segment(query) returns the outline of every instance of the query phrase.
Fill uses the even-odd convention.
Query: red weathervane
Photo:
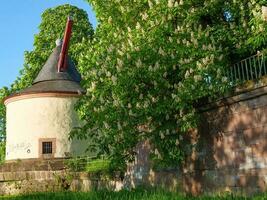
[[[67,59],[69,43],[71,37],[73,21],[71,17],[68,17],[68,18],[64,35],[63,43],[62,45],[61,52],[59,57],[58,66],[58,72],[61,72],[66,71],[67,65]]]

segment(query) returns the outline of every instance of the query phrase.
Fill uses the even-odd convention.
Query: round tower
[[[81,77],[71,59],[67,56],[68,41],[70,37],[71,24],[67,24],[63,44],[58,42],[56,47],[34,81],[32,86],[10,96],[5,99],[6,111],[6,161],[21,159],[64,158],[73,155],[82,155],[87,146],[84,141],[74,140],[69,140],[69,134],[73,128],[81,125],[74,107],[77,100],[85,92],[80,85]]]

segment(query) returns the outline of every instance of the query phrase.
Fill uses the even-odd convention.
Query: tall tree
[[[70,45],[69,53],[75,63],[78,64],[78,59],[82,52],[84,47],[83,46],[84,43],[91,40],[93,36],[93,30],[92,26],[89,21],[87,13],[83,10],[67,4],[60,6],[54,8],[48,9],[42,14],[42,20],[39,26],[39,33],[35,35],[34,40],[34,49],[31,51],[25,51],[25,63],[20,75],[12,86],[12,89],[17,90],[29,86],[37,75],[55,46],[56,39],[63,38],[64,30],[66,25],[66,21],[68,16],[72,16],[74,21],[73,31],[71,40]]]
[[[3,104],[3,99],[11,93],[18,91],[31,85],[34,79],[42,67],[55,46],[55,41],[59,38],[63,38],[63,36],[67,18],[70,14],[73,17],[74,23],[71,41],[70,46],[69,53],[75,63],[79,66],[78,60],[84,50],[82,49],[86,48],[87,41],[90,41],[93,37],[94,31],[89,21],[87,13],[83,10],[71,5],[66,4],[58,7],[47,9],[42,15],[42,20],[39,26],[39,33],[35,35],[34,40],[33,51],[25,51],[25,57],[24,68],[21,70],[20,75],[11,86],[10,88],[2,88],[0,91],[0,99],[2,102],[0,105],[0,136],[3,137],[5,136],[5,107]]]
[[[156,162],[169,165],[177,165],[183,160],[185,153],[193,147],[184,142],[184,135],[192,128],[196,127],[198,120],[196,106],[200,100],[207,97],[214,98],[226,91],[229,85],[224,72],[231,64],[263,47],[264,42],[256,42],[266,37],[266,26],[260,17],[260,6],[259,1],[253,0],[238,1],[232,0],[220,0],[216,1],[200,0],[147,0],[117,1],[88,0],[94,7],[100,24],[96,31],[95,38],[88,46],[81,59],[81,69],[85,78],[84,85],[87,89],[87,93],[79,103],[78,110],[86,124],[80,131],[76,132],[77,136],[86,136],[94,140],[94,144],[90,148],[99,148],[99,154],[106,154],[111,156],[113,160],[119,162],[132,159],[135,145],[141,140],[149,139],[154,150],[153,157]]]

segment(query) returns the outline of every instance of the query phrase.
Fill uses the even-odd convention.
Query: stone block
[[[73,191],[79,191],[80,189],[80,181],[76,179],[72,181],[70,186],[70,190]]]
[[[35,180],[41,180],[42,176],[41,178],[41,172],[39,171],[35,171]]]
[[[79,173],[79,178],[82,180],[88,180],[89,176],[90,175],[86,172],[83,172]]]
[[[257,112],[257,116],[260,124],[263,126],[267,123],[267,106],[263,106],[265,107],[261,107],[254,110]]]
[[[92,190],[92,182],[89,180],[82,180],[82,191],[84,192],[88,192]]]
[[[253,104],[254,106],[253,102],[252,105],[250,102],[252,101],[245,102],[241,101],[230,105],[229,107],[228,105],[228,108],[231,112],[232,113],[234,114],[246,111],[250,109]]]
[[[258,97],[247,101],[249,106],[249,108],[254,109],[267,106],[267,102],[266,95],[263,95]]]
[[[2,171],[0,174],[0,182],[3,182],[5,180],[4,177],[4,173]]]
[[[6,181],[10,181],[14,180],[14,177],[12,172],[5,172],[4,175],[4,180]]]
[[[25,180],[26,178],[26,172],[16,172],[15,175],[15,180]]]
[[[46,171],[40,171],[40,173],[41,179],[46,180],[46,178],[47,180]]]
[[[265,140],[265,139],[267,135],[267,127],[263,125],[263,126],[252,128],[247,129],[243,131],[244,140],[246,145],[251,145],[256,144],[260,141]]]
[[[244,130],[250,128],[261,126],[261,124],[259,118],[259,114],[257,110],[251,110],[244,112],[236,114],[235,114],[233,119],[231,120],[234,120],[236,125],[236,130],[240,130],[238,131]]]
[[[253,157],[258,160],[259,159],[261,159],[262,162],[267,162],[267,140],[265,139],[261,139],[263,140],[258,140],[257,143],[252,144],[254,145],[250,145],[252,150]]]
[[[239,176],[237,181],[237,185],[238,187],[249,188],[261,188],[262,190],[266,188],[266,185],[265,178],[261,176],[256,176],[242,175],[244,176]]]

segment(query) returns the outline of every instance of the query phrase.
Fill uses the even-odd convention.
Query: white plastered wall
[[[82,141],[68,141],[69,134],[73,127],[77,127],[80,123],[76,112],[74,109],[75,102],[77,101],[77,97],[58,97],[44,97],[26,98],[7,102],[6,105],[7,110],[6,117],[7,122],[6,127],[7,134],[6,147],[6,160],[26,159],[35,158],[39,158],[39,138],[56,138],[56,150],[54,156],[56,158],[60,158],[65,157],[66,154],[79,155],[83,154],[86,147],[86,142]]]

